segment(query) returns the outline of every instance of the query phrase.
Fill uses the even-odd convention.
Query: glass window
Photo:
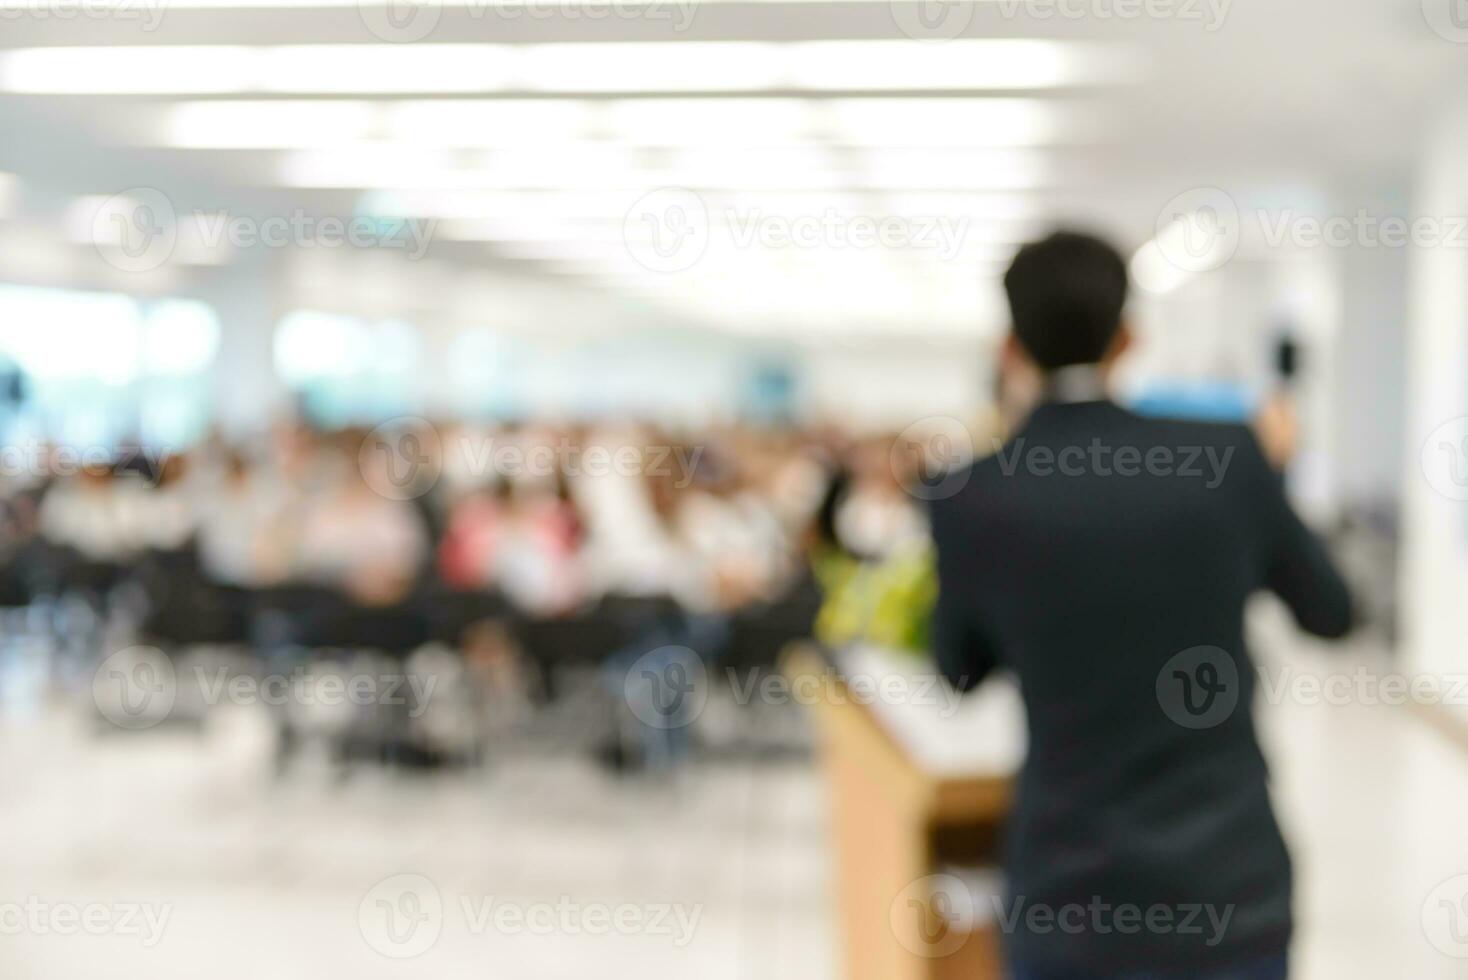
[[[212,306],[193,300],[164,299],[144,305],[125,295],[17,286],[0,286],[0,359],[19,370],[25,402],[21,408],[6,404],[7,422],[35,435],[85,447],[110,447],[120,441],[140,438],[148,443],[178,447],[199,438],[207,428],[212,412],[212,390],[209,379],[220,340],[220,323]]]
[[[414,411],[418,403],[418,369],[421,356],[421,339],[416,326],[396,319],[372,323],[350,316],[311,311],[296,311],[284,317],[278,326],[274,344],[275,367],[281,379],[301,396],[306,411],[316,422],[330,426],[371,422]]]

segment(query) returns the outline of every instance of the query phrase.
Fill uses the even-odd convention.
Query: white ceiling
[[[564,0],[509,11],[472,0],[421,9],[433,28],[420,42],[395,44],[382,8],[337,0],[316,8],[171,0],[165,8],[128,0],[110,17],[57,17],[56,0],[6,20],[0,38],[0,169],[19,175],[36,215],[71,195],[107,195],[138,186],[162,189],[177,211],[434,218],[433,260],[627,292],[703,322],[769,321],[971,333],[993,314],[993,279],[1014,243],[1055,219],[1097,224],[1133,248],[1151,236],[1163,204],[1191,187],[1219,187],[1242,203],[1342,209],[1356,195],[1401,196],[1424,126],[1468,71],[1468,47],[1435,34],[1417,0],[1043,0],[1039,3],[713,2],[589,8]],[[696,263],[664,262],[647,247],[669,207],[707,219]],[[890,221],[894,242],[869,247],[848,241],[861,225]],[[780,230],[814,239],[784,244]]]

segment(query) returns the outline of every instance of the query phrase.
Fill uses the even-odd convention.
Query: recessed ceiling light
[[[258,148],[332,146],[366,139],[375,131],[379,117],[379,108],[374,103],[338,100],[316,101],[237,101],[185,102],[168,107],[163,120],[161,139],[163,145],[188,148]]]
[[[1119,57],[1114,47],[1049,40],[964,39],[937,46],[890,40],[853,40],[810,42],[715,41],[549,44],[346,44],[279,46],[200,45],[17,48],[0,53],[0,90],[44,94],[233,94],[589,92],[747,92],[793,90],[809,92],[1026,89],[1126,80],[1135,59]]]
[[[312,148],[380,139],[437,147],[524,147],[528,145],[576,145],[594,137],[639,146],[738,148],[807,144],[815,140],[836,145],[903,147],[1021,147],[1080,142],[1100,133],[1095,113],[1050,100],[1003,98],[898,98],[822,99],[733,97],[729,98],[615,99],[599,103],[577,99],[419,100],[374,103],[357,100],[188,101],[166,107],[160,128],[139,127],[141,141],[182,148]]]

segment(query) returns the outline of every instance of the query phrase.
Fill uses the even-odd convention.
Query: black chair
[[[452,647],[461,646],[466,631],[475,624],[488,620],[509,620],[514,614],[513,608],[501,594],[495,591],[458,590],[434,581],[425,584],[412,600],[429,620],[431,640]]]
[[[736,671],[767,670],[775,667],[782,652],[793,642],[810,638],[823,598],[813,576],[806,574],[789,589],[784,596],[773,602],[753,605],[740,610],[733,618],[731,639],[726,654],[726,665]]]

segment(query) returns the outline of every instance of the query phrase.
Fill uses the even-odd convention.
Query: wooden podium
[[[839,919],[846,980],[1000,980],[1004,975],[999,935],[991,925],[957,928],[951,878],[939,878],[942,867],[996,866],[999,834],[1010,805],[1013,767],[984,760],[965,773],[962,763],[937,772],[917,759],[894,731],[892,721],[852,695],[840,663],[815,646],[802,645],[787,652],[785,673],[806,692],[821,692],[812,702],[819,761],[825,777],[832,811],[839,895]]]

